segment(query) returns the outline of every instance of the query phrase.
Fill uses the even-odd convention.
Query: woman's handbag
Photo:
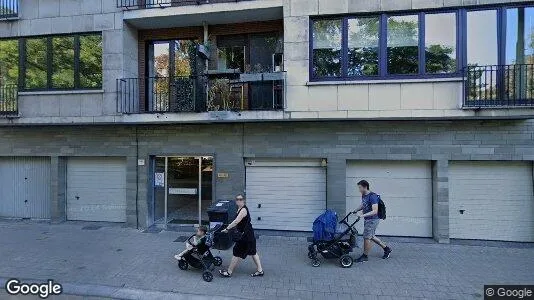
[[[245,233],[240,231],[236,229],[232,231],[231,234],[232,241],[237,242],[241,241],[243,238],[244,234]]]

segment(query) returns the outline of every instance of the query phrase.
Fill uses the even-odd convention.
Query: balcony
[[[464,82],[464,108],[487,108],[510,107],[534,107],[534,64],[516,64],[512,65],[503,65],[471,66],[466,68],[466,78]]]
[[[17,85],[7,84],[0,86],[0,116],[6,117],[14,116],[18,116],[18,90]]]
[[[285,103],[285,72],[271,72],[269,73],[241,74],[228,74],[224,76],[216,76],[206,75],[183,77],[159,77],[127,78],[117,79],[117,112],[125,114],[161,113],[172,113],[230,111],[266,111],[283,110]]]
[[[0,0],[0,20],[13,19],[14,19],[18,18],[18,14],[19,8],[18,0]]]

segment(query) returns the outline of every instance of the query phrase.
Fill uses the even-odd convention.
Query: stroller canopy
[[[313,224],[313,241],[329,241],[334,239],[335,234],[338,221],[337,213],[332,210],[327,210],[318,217],[317,217]]]

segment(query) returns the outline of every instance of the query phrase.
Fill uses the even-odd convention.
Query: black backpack
[[[378,215],[379,219],[385,220],[386,218],[386,208],[385,204],[382,200],[379,194],[375,194],[378,198]]]

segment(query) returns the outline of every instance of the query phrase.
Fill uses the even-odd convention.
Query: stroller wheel
[[[350,268],[352,266],[353,262],[353,258],[349,255],[345,254],[346,255],[342,255],[340,259],[340,263],[343,268]]]
[[[222,258],[218,256],[217,256],[213,258],[215,259],[214,260],[213,264],[216,266],[221,266],[222,264]]]
[[[312,266],[315,267],[319,267],[320,265],[320,261],[317,259],[316,259],[312,261]]]
[[[207,271],[202,274],[203,280],[207,282],[211,282],[213,279],[213,274],[211,272]]]
[[[183,259],[178,262],[178,267],[182,270],[187,270],[188,268],[188,263],[184,260]]]

